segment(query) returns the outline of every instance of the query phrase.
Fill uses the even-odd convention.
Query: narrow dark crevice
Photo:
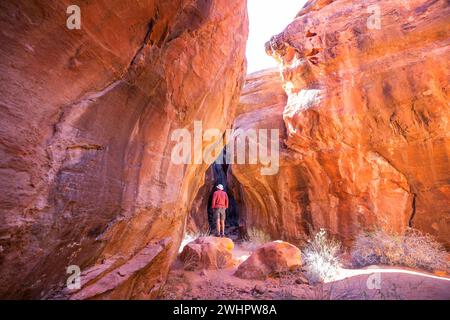
[[[204,184],[200,188],[195,197],[187,219],[186,232],[196,234],[196,233],[212,235],[216,235],[216,221],[214,221],[214,214],[211,206],[214,192],[217,190],[217,184],[223,184],[224,190],[227,194],[229,199],[229,207],[226,211],[225,229],[225,233],[233,239],[239,238],[240,234],[239,230],[240,210],[239,195],[236,199],[235,194],[234,186],[230,185],[229,176],[229,171],[231,167],[225,163],[225,149],[221,154],[209,167],[206,171]]]
[[[417,197],[416,193],[411,193],[413,194],[412,207],[412,211],[408,224],[408,225],[411,229],[413,226],[413,220],[415,216],[416,212],[416,197]]]
[[[216,230],[216,223],[213,218],[213,210],[211,206],[213,194],[216,190],[216,186],[221,183],[224,187],[224,191],[227,192],[229,200],[229,207],[226,212],[225,228],[227,233],[234,233],[235,229],[237,230],[239,219],[238,205],[234,197],[229,189],[227,180],[229,165],[225,163],[225,159],[226,155],[224,149],[221,155],[222,161],[217,160],[210,166],[213,172],[214,182],[210,189],[207,207],[208,221],[210,229],[213,234]]]
[[[152,18],[148,24],[147,26],[147,30],[145,34],[144,39],[141,45],[137,50],[131,60],[124,74],[127,74],[132,67],[136,64],[136,61],[142,51],[148,43],[149,43],[151,34],[155,23],[155,18]]]

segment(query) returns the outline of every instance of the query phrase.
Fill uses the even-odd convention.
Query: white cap
[[[224,190],[224,188],[222,184],[218,184],[217,187],[218,189],[223,190]]]

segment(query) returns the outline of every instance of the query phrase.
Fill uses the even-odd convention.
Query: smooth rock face
[[[256,177],[257,168],[245,170],[232,166],[233,176],[242,184],[247,216],[259,229],[266,230],[275,238],[282,238],[293,242],[304,240],[310,228],[326,228],[348,243],[362,229],[381,228],[401,233],[409,225],[437,236],[440,241],[450,245],[450,169],[449,136],[450,132],[449,85],[449,24],[450,8],[446,1],[367,1],[309,1],[293,22],[280,34],[272,38],[266,45],[266,51],[280,62],[283,85],[288,97],[282,115],[286,132],[286,150],[282,150],[279,176]],[[381,13],[380,30],[375,26],[372,6],[376,4]],[[261,111],[253,111],[254,115],[263,114],[266,106],[264,102],[259,105]],[[247,119],[247,126],[260,127],[260,122],[252,123]],[[245,89],[241,100],[248,104]]]
[[[180,258],[183,263],[186,270],[221,269],[232,266],[234,262],[232,252],[234,245],[233,241],[229,238],[211,237],[201,237],[185,245],[180,255]]]
[[[245,73],[244,51],[247,34],[246,1],[161,0],[89,2],[81,3],[81,30],[69,30],[66,26],[66,3],[55,0],[40,2],[7,0],[0,3],[0,114],[0,219],[0,298],[44,298],[61,289],[67,278],[66,268],[70,265],[79,265],[82,271],[96,269],[85,295],[79,295],[74,298],[153,298],[164,281],[169,265],[177,253],[190,205],[202,181],[207,165],[178,165],[171,162],[171,152],[175,142],[170,139],[172,130],[185,127],[192,132],[193,120],[201,120],[204,130],[211,127],[223,130],[230,125]],[[110,279],[112,270],[119,270],[123,264],[127,281]],[[116,284],[111,287],[95,287],[95,282],[111,280]]]
[[[283,143],[286,136],[282,114],[287,102],[287,96],[282,86],[282,82],[279,71],[275,69],[268,69],[248,75],[242,93],[237,111],[237,116],[233,124],[233,129],[238,130],[264,129],[279,130],[280,138],[280,166],[279,173],[275,175],[260,175],[261,164],[232,164],[229,171],[228,182],[234,194],[238,198],[240,218],[243,228],[254,228],[270,235],[275,239],[290,239],[295,235],[301,221],[292,208],[291,196],[295,196],[299,182],[298,175],[293,175],[288,172],[296,169],[292,164],[287,165],[288,152]]]
[[[209,213],[208,210],[208,206],[212,191],[213,193],[215,188],[215,184],[214,171],[212,166],[207,169],[205,174],[204,183],[199,189],[194,199],[190,210],[187,219],[185,232],[191,234],[208,234],[210,230],[210,226],[208,217]]]
[[[235,273],[235,276],[246,279],[264,279],[272,274],[289,271],[301,267],[301,250],[289,243],[281,241],[274,241],[265,244],[258,248],[251,256],[241,263]]]

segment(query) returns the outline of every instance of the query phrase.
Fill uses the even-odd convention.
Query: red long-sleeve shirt
[[[227,193],[221,190],[218,190],[214,192],[212,201],[212,205],[211,205],[213,209],[216,208],[228,208],[228,198]]]

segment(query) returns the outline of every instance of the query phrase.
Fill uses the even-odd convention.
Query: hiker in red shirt
[[[218,184],[216,188],[219,189],[214,192],[212,200],[212,204],[211,206],[213,210],[214,218],[216,222],[217,230],[217,236],[224,237],[225,228],[225,224],[226,210],[228,207],[228,198],[227,193],[223,191],[224,188],[222,184]]]

